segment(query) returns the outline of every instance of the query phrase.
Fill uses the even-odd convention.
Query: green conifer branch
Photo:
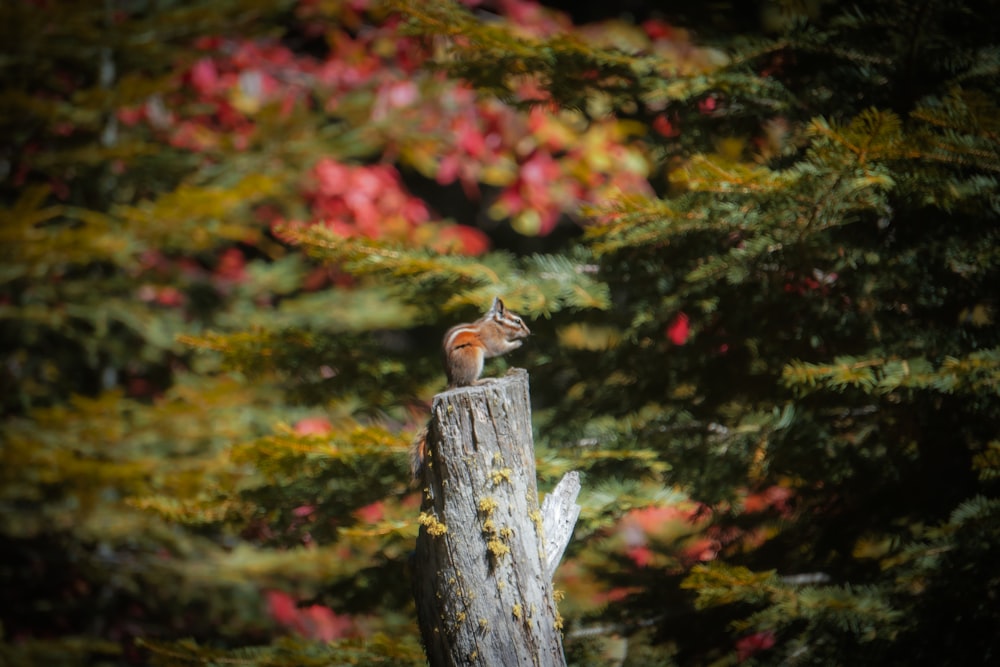
[[[188,251],[209,249],[224,241],[253,242],[261,237],[261,225],[249,212],[252,206],[280,191],[279,182],[273,178],[253,173],[240,179],[236,183],[223,187],[217,185],[195,186],[184,185],[149,202],[115,208],[114,212],[135,235],[135,241],[141,249],[150,248],[167,251],[182,248]]]
[[[328,475],[330,466],[337,464],[354,467],[377,467],[379,459],[390,461],[408,453],[408,442],[382,427],[357,425],[351,430],[340,430],[335,437],[297,435],[289,430],[235,447],[231,453],[234,463],[250,463],[272,481],[298,479],[312,475]]]
[[[983,392],[998,394],[1000,383],[1000,349],[994,348],[971,353],[963,357],[949,357],[940,362],[936,368],[927,358],[900,359],[896,358],[863,358],[839,357],[829,364],[815,364],[797,360],[789,363],[782,369],[782,380],[785,385],[803,394],[825,389],[842,392],[849,388],[861,390],[864,394],[887,394],[900,389],[927,389],[944,393],[964,393],[975,394]]]
[[[534,255],[517,262],[509,254],[494,252],[480,259],[454,255],[441,255],[427,251],[404,248],[369,239],[339,237],[328,230],[316,226],[305,229],[288,229],[281,231],[312,256],[356,276],[406,279],[408,285],[407,298],[416,301],[419,294],[426,303],[440,302],[446,311],[470,304],[480,309],[495,296],[503,296],[516,311],[527,317],[545,316],[567,308],[584,309],[606,309],[610,303],[607,285],[597,280],[583,257],[577,260],[563,256]]]
[[[1000,440],[992,440],[980,451],[973,458],[973,467],[976,471],[981,481],[991,481],[1000,479]]]
[[[882,597],[882,592],[872,587],[828,586],[807,586],[800,589],[783,583],[774,571],[754,572],[747,568],[716,563],[694,566],[681,587],[697,591],[696,606],[702,609],[739,604],[757,606],[760,610],[734,625],[737,631],[793,631],[807,641],[810,633],[829,633],[828,624],[862,642],[890,638],[897,632],[904,615],[889,605]]]
[[[47,203],[51,190],[44,186],[32,186],[24,189],[11,207],[0,210],[0,241],[4,261],[0,273],[0,282],[5,283],[21,277],[36,278],[46,273],[53,262],[68,265],[81,265],[96,261],[121,260],[128,248],[127,240],[115,234],[117,226],[111,216],[64,205],[54,205]]]
[[[50,637],[42,639],[27,639],[16,642],[0,641],[0,660],[9,665],[31,665],[58,664],[69,659],[86,659],[111,663],[123,660],[124,650],[120,642],[105,640],[87,636],[64,635],[59,637]]]
[[[697,595],[696,605],[702,609],[717,606],[746,602],[757,604],[767,601],[779,591],[777,574],[773,571],[755,572],[743,566],[732,566],[722,563],[712,563],[693,567],[690,573],[681,584],[683,588],[695,590]]]
[[[620,249],[667,244],[696,230],[739,233],[744,241],[725,254],[707,258],[687,276],[691,283],[725,277],[736,285],[755,273],[753,264],[762,257],[786,247],[801,245],[810,235],[853,222],[861,212],[881,213],[886,210],[885,193],[895,185],[880,162],[902,157],[900,123],[896,115],[868,109],[845,127],[834,126],[819,118],[811,123],[813,141],[806,161],[780,171],[722,160],[709,155],[693,155],[674,177],[686,185],[691,194],[669,200],[622,198],[612,207],[590,207],[583,211],[597,221],[587,229],[587,237],[599,256]],[[704,214],[709,207],[713,215]]]
[[[156,657],[157,664],[170,665],[225,665],[267,667],[326,667],[332,664],[345,665],[389,665],[403,667],[422,667],[427,664],[423,648],[416,636],[400,638],[388,636],[382,632],[361,638],[340,639],[330,642],[321,642],[299,638],[287,637],[277,640],[272,645],[229,649],[212,648],[191,640],[167,642],[144,638],[137,641],[138,645]]]
[[[255,504],[234,498],[216,497],[197,497],[179,498],[175,495],[156,495],[129,498],[125,502],[130,506],[141,511],[153,513],[165,521],[176,524],[183,524],[193,526],[204,526],[224,523],[230,526],[247,525],[257,509]]]

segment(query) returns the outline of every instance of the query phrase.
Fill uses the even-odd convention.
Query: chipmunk
[[[507,309],[501,299],[496,297],[489,311],[484,316],[472,323],[456,325],[447,331],[442,342],[442,349],[446,373],[451,388],[476,384],[484,366],[484,359],[500,356],[520,347],[530,331],[521,318]]]
[[[447,331],[442,342],[442,351],[449,389],[477,384],[483,369],[485,359],[501,356],[520,347],[530,331],[519,316],[507,309],[500,298],[496,296],[489,311],[475,322],[456,325]],[[414,481],[418,478],[426,456],[426,442],[428,430],[426,425],[417,435],[411,448],[411,471]]]

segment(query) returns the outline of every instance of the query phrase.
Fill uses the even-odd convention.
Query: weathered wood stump
[[[561,621],[553,599],[552,576],[580,510],[574,503],[580,485],[576,473],[570,473],[546,500],[547,517],[538,504],[527,373],[517,368],[501,379],[445,392],[435,397],[428,433],[428,458],[422,474],[424,496],[414,562],[414,591],[421,632],[431,667],[463,665],[504,666],[565,666],[561,642]],[[547,527],[557,537],[546,540]]]

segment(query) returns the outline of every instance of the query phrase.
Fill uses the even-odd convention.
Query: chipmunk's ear
[[[487,314],[504,314],[505,308],[503,301],[499,297],[495,297],[491,307]]]

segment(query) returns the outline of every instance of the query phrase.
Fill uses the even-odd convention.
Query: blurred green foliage
[[[823,2],[765,2],[746,35],[720,34],[716,19],[686,29],[661,17],[574,27],[566,15],[526,3],[489,4],[476,13],[452,3],[286,2],[13,2],[0,9],[3,36],[0,171],[0,402],[3,412],[0,484],[0,661],[11,664],[423,664],[407,580],[419,496],[408,487],[407,443],[443,379],[436,346],[448,325],[474,318],[497,293],[530,321],[533,338],[507,361],[531,371],[541,485],[574,468],[585,472],[581,523],[557,577],[571,665],[987,664],[996,657],[1000,351],[995,315],[998,271],[997,9],[992,4],[877,1],[856,9]]]

